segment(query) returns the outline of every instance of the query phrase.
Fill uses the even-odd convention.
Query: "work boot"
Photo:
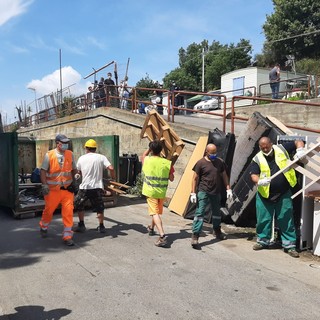
[[[197,234],[193,233],[191,239],[191,245],[194,249],[195,248],[199,245],[198,238],[199,240],[199,234]]]
[[[46,238],[47,236],[47,229],[40,228],[40,234],[42,238]]]
[[[299,258],[299,254],[296,250],[295,248],[291,248],[284,251],[289,255],[294,258]]]
[[[268,246],[264,245],[260,243],[255,243],[252,248],[253,250],[257,251],[265,249],[268,249]]]
[[[68,246],[74,246],[74,242],[73,242],[72,238],[67,238],[69,239],[65,239],[63,240],[65,245]]]
[[[217,238],[215,239],[224,240],[226,239],[226,234],[221,231],[221,227],[217,227],[219,228],[214,228],[213,233],[213,235]]]

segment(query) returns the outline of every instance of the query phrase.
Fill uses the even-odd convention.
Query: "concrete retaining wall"
[[[320,129],[319,122],[320,124],[320,98],[316,99],[308,100],[305,102],[315,103],[319,103],[319,106],[297,105],[292,104],[276,103],[261,105],[255,105],[243,107],[237,107],[235,111],[237,116],[243,116],[250,117],[254,111],[260,112],[263,116],[272,116],[276,118],[286,125],[296,126],[309,128],[313,129],[318,130]]]

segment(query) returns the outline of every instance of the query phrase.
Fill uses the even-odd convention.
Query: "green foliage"
[[[202,57],[204,53],[205,79],[205,91],[207,91],[220,88],[221,82],[221,75],[234,70],[250,66],[252,48],[248,40],[241,39],[237,45],[232,44],[228,45],[223,45],[214,40],[210,46],[208,40],[203,40],[200,44],[192,43],[186,48],[188,49],[180,48],[179,53],[179,67],[173,70],[165,76],[164,81],[165,87],[169,87],[171,82],[173,81],[181,88],[185,90],[200,91],[202,90]]]
[[[306,92],[301,92],[299,93],[298,93],[294,96],[286,98],[285,100],[291,101],[295,101],[304,100],[308,98],[308,93]]]
[[[300,73],[318,75],[320,75],[320,61],[316,59],[307,59],[307,58],[296,62],[296,71]]]
[[[302,100],[298,97],[300,96],[292,96],[294,97],[289,97],[284,100],[293,101],[295,101]]]
[[[150,88],[152,89],[157,87],[156,82],[151,79],[150,78],[148,74],[145,75],[147,76],[141,79],[136,83],[136,87],[145,88]],[[137,97],[140,99],[148,99],[148,98],[152,91],[137,90]]]
[[[143,182],[144,178],[142,173],[139,173],[136,177],[136,182],[135,186],[132,186],[127,192],[130,194],[139,195],[137,196],[142,196],[142,190]]]
[[[320,34],[318,31],[320,24],[320,1],[308,0],[273,0],[274,11],[271,15],[267,16],[263,29],[266,37],[266,42],[264,46],[264,52],[268,64],[278,62],[282,64],[287,60],[286,55],[293,54],[298,61],[304,58],[319,58],[320,54]]]
[[[270,103],[270,101],[261,100],[257,100],[257,105],[271,104]]]

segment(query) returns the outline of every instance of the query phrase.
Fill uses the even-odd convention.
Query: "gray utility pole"
[[[202,48],[202,91],[203,93],[205,89],[204,84],[204,71],[205,67],[204,64],[205,50],[206,49]]]

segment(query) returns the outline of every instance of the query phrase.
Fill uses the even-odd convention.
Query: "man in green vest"
[[[161,157],[162,145],[161,141],[157,140],[149,142],[149,148],[142,154],[142,163],[143,165],[142,170],[144,177],[144,181],[142,190],[142,194],[147,197],[148,210],[149,214],[152,218],[151,225],[148,226],[149,235],[154,235],[154,227],[156,226],[160,236],[154,245],[161,247],[167,245],[167,237],[164,232],[161,216],[163,212],[163,205],[165,198],[168,184],[168,180],[173,181],[174,179],[174,170],[171,161]]]
[[[271,180],[270,177],[288,165],[289,155],[296,150],[296,157],[301,159],[305,156],[304,145],[304,141],[298,140],[277,145],[273,145],[271,141],[268,137],[262,137],[259,141],[260,152],[253,158],[250,169],[251,180],[257,185],[256,204],[257,226],[256,224],[257,242],[253,247],[253,250],[267,249],[269,247],[272,234],[273,216],[275,217],[276,223],[280,231],[281,238],[284,251],[292,257],[298,258],[299,254],[296,250],[296,234],[293,216],[293,206],[291,196],[292,194],[291,189],[297,184],[297,180],[295,172],[292,168],[283,173],[278,175]]]

